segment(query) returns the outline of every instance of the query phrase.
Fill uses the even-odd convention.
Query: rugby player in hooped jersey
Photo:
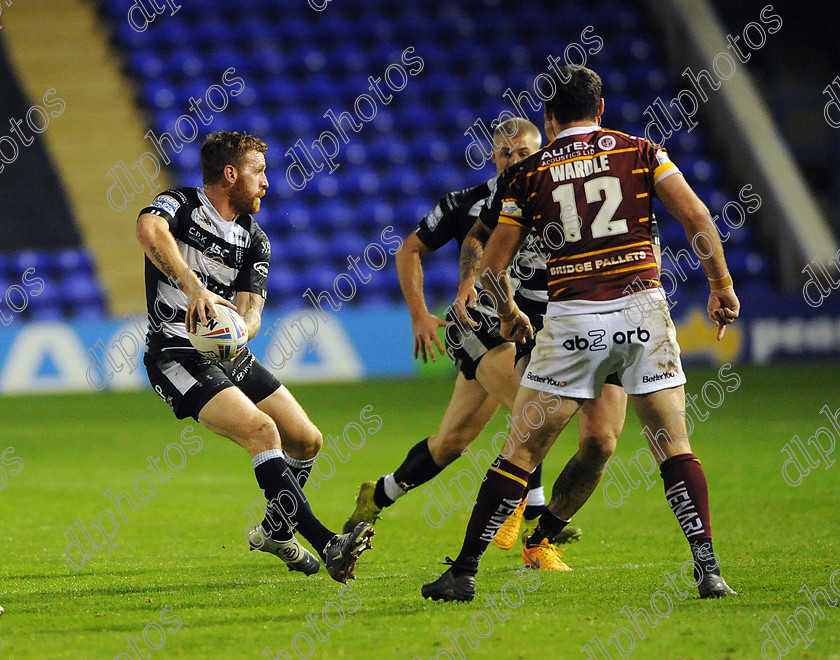
[[[447,352],[459,369],[452,396],[437,433],[415,444],[402,463],[394,472],[361,484],[355,507],[343,529],[352,529],[361,521],[373,523],[383,509],[392,505],[409,491],[428,482],[459,457],[479,434],[502,404],[511,408],[519,380],[514,370],[514,345],[499,335],[499,323],[493,311],[482,307],[471,310],[475,329],[457,323],[450,314],[449,323],[429,312],[424,299],[422,258],[455,239],[459,247],[475,222],[485,201],[493,191],[495,178],[471,188],[449,193],[421,221],[413,233],[406,237],[396,259],[400,282],[412,320],[414,336],[414,358],[436,360],[436,349],[441,355],[445,351],[437,330],[444,326]],[[542,138],[538,127],[525,119],[511,118],[496,127],[493,138],[501,146],[491,155],[498,175],[511,165],[536,152],[541,146]],[[542,512],[545,503],[539,470],[535,470],[530,480],[533,517]],[[572,529],[565,535],[565,541],[580,535],[580,530]],[[508,548],[513,546],[517,534],[515,530]]]
[[[353,577],[357,556],[370,546],[371,526],[363,522],[346,534],[338,535],[326,528],[314,515],[302,490],[322,442],[322,435],[291,394],[246,348],[231,362],[222,363],[208,359],[192,347],[186,333],[216,314],[218,304],[236,309],[245,320],[250,340],[259,332],[271,252],[268,238],[253,219],[269,186],[265,171],[265,142],[251,135],[216,131],[206,138],[200,150],[204,188],[184,188],[162,192],[139,215],[136,234],[146,254],[145,271],[149,326],[145,364],[151,384],[180,420],[190,415],[207,428],[236,442],[250,454],[256,479],[268,502],[266,519],[245,531],[251,548],[275,554],[293,570],[310,575],[319,571],[320,563],[294,536],[295,528],[316,548],[332,578],[342,583]]]
[[[530,471],[542,459],[582,403],[600,396],[606,375],[617,372],[643,425],[654,431],[650,446],[659,464],[668,503],[677,517],[691,548],[700,598],[734,595],[722,577],[712,543],[707,485],[703,469],[691,450],[685,423],[685,382],[674,328],[659,278],[649,230],[653,191],[684,227],[710,282],[708,315],[718,328],[718,340],[739,315],[740,305],[724,260],[723,249],[707,208],[696,196],[665,152],[644,140],[599,127],[604,106],[599,75],[583,66],[567,66],[552,74],[558,92],[545,105],[546,132],[552,143],[520,164],[504,197],[499,222],[488,242],[481,268],[484,287],[494,297],[505,337],[517,341],[533,335],[528,317],[517,308],[505,270],[532,228],[539,233],[547,252],[549,300],[545,321],[514,403],[512,430],[503,451],[488,471],[472,512],[461,551],[441,578],[422,587],[422,596],[434,599],[472,601],[479,561],[495,532],[520,502]],[[537,429],[527,428],[521,421],[525,406],[537,404],[547,393],[558,403],[544,408],[544,423]],[[538,543],[552,533],[555,521],[544,515],[528,544]],[[626,296],[626,287],[638,279],[648,288]],[[573,275],[563,266],[582,264]]]

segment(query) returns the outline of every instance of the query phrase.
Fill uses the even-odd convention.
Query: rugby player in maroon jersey
[[[544,456],[583,402],[599,397],[607,374],[617,372],[644,427],[663,479],[666,498],[682,528],[693,555],[696,585],[702,598],[734,595],[722,577],[712,543],[707,484],[700,462],[692,452],[685,423],[685,383],[675,331],[659,279],[649,228],[654,192],[684,228],[710,282],[708,313],[721,340],[727,325],[735,321],[740,309],[718,235],[707,210],[664,150],[642,139],[600,127],[604,106],[599,75],[583,66],[568,66],[551,73],[558,91],[545,105],[546,132],[552,143],[522,162],[503,196],[499,222],[488,242],[481,268],[484,287],[493,296],[502,324],[502,336],[517,341],[534,335],[528,317],[516,307],[506,269],[532,228],[538,230],[547,253],[549,300],[545,321],[514,403],[513,422],[505,448],[487,473],[471,515],[461,552],[440,579],[422,586],[422,596],[434,599],[472,601],[479,561],[498,528],[520,502],[530,471]],[[527,545],[539,544],[553,533],[560,521],[548,508]],[[522,422],[524,409],[535,404],[544,412],[544,421],[536,430]],[[641,281],[643,291],[633,289]]]

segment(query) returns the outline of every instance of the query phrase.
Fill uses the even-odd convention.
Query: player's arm
[[[434,363],[437,357],[434,349],[435,345],[442,357],[444,353],[443,344],[437,332],[438,328],[447,326],[446,321],[430,313],[427,308],[423,291],[423,274],[421,258],[433,251],[413,232],[404,241],[395,258],[399,281],[412,321],[414,336],[414,358],[421,356],[423,363],[427,363],[427,353]]]
[[[513,341],[522,341],[533,336],[533,330],[527,316],[519,310],[513,299],[513,291],[507,270],[530,230],[525,226],[504,223],[500,223],[493,231],[486,245],[480,268],[482,285],[492,298],[501,323],[500,334],[506,339]]]
[[[739,315],[740,303],[735,293],[724,256],[722,244],[707,208],[687,183],[681,173],[676,173],[661,180],[656,186],[656,193],[666,208],[683,226],[689,241],[695,249],[695,253],[702,264],[712,289],[708,301],[708,316],[718,327],[718,341],[724,336],[726,325],[734,322]],[[698,249],[706,255],[698,254]]]
[[[220,303],[232,308],[232,304],[220,296],[207,290],[198,276],[189,266],[180,252],[167,220],[162,216],[146,212],[138,218],[136,229],[137,238],[151,262],[176,286],[186,295],[188,300],[185,325],[188,332],[196,332],[196,313],[202,322],[206,324],[208,311],[213,318],[217,316],[215,305]]]
[[[236,301],[236,310],[243,318],[248,329],[248,340],[253,339],[259,332],[261,324],[261,316],[265,303],[265,299],[258,294],[245,291],[238,291]]]
[[[462,322],[476,325],[466,313],[466,307],[474,307],[476,303],[477,293],[475,286],[480,277],[480,267],[484,253],[485,246],[492,232],[481,220],[477,219],[462,243],[459,264],[459,290],[453,305],[454,311]]]

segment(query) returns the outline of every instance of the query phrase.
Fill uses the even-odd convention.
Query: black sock
[[[279,540],[287,540],[290,536],[291,527],[296,528],[322,557],[323,549],[335,534],[323,525],[313,513],[307,499],[283,458],[281,450],[267,450],[252,458],[257,481],[268,501],[266,517],[262,524],[265,531],[270,533],[272,538]]]
[[[300,486],[302,490],[307,482],[310,475],[315,458],[307,459],[296,459],[286,455],[285,458],[289,470]]]
[[[564,529],[569,523],[553,514],[547,508],[542,514],[534,532],[527,540],[528,546],[533,546],[538,545],[544,539],[552,539]]]
[[[720,568],[715,557],[711,538],[703,538],[690,543],[691,550],[694,560],[694,573],[695,581],[699,582],[703,576],[709,574],[720,575]]]
[[[391,506],[394,502],[386,494],[384,488],[384,483],[385,477],[380,477],[376,483],[373,498],[376,505],[381,509]]]
[[[542,505],[526,505],[523,515],[526,520],[533,520],[541,515],[548,510],[544,504]]]
[[[428,438],[425,438],[410,449],[404,461],[394,472],[394,479],[403,490],[408,491],[431,480],[444,469],[437,465],[431,455],[428,445]]]

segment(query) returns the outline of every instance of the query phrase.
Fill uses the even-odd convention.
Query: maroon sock
[[[475,574],[481,557],[498,530],[505,521],[516,509],[523,497],[528,483],[529,472],[499,457],[489,469],[479,491],[467,528],[464,543],[453,568],[453,572],[464,574]]]
[[[719,574],[719,570],[712,546],[712,534],[706,477],[700,462],[694,454],[688,453],[671,457],[661,464],[660,469],[664,484],[666,500],[674,513],[691,547],[695,560],[695,577],[704,573],[712,573]]]

